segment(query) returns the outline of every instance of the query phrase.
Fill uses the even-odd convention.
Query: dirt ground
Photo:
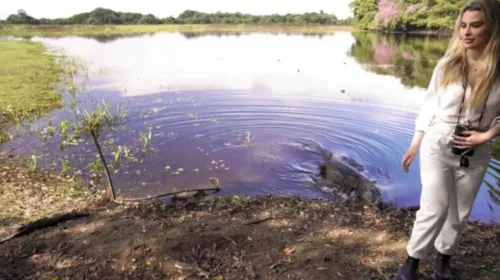
[[[2,157],[0,164],[1,239],[17,226],[39,217],[61,212],[88,211],[92,216],[67,222],[10,240],[0,245],[0,279],[217,279],[392,279],[405,257],[405,249],[416,209],[383,209],[368,205],[341,204],[295,197],[208,197],[171,204],[151,203],[120,205],[102,201],[102,192],[77,187],[71,179],[43,173],[33,174]],[[500,226],[473,222],[467,224],[457,257],[452,260],[462,279],[500,279]],[[422,279],[428,279],[433,270],[433,255],[421,264]]]

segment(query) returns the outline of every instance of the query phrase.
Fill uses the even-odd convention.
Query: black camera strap
[[[462,111],[463,105],[464,107],[465,98],[467,90],[468,83],[467,82],[467,77],[464,73],[462,80],[462,83],[464,91],[462,98],[462,100],[458,115],[457,120],[457,127],[459,124],[460,118]],[[478,129],[482,128],[481,127],[481,123],[483,116],[484,112],[486,108],[487,101],[489,97],[489,92],[488,90],[488,94],[484,102],[483,106],[478,123]],[[472,92],[472,87],[471,90]]]

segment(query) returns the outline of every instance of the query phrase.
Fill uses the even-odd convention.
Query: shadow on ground
[[[105,204],[93,209],[91,217],[65,223],[57,227],[45,229],[0,245],[0,279],[282,279],[392,279],[404,257],[407,239],[415,211],[390,209],[382,210],[371,206],[337,205],[326,202],[290,197],[265,196],[252,198],[240,197],[207,198],[203,201],[191,201],[176,205],[148,204],[126,206]],[[456,265],[463,279],[499,279],[500,247],[500,227],[476,223],[470,223],[462,240]],[[432,258],[423,263],[422,271],[425,279],[432,273]]]

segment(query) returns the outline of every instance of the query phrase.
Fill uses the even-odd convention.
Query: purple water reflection
[[[311,177],[317,172],[324,153],[331,152],[354,160],[362,165],[368,178],[377,182],[389,200],[401,206],[418,204],[420,184],[417,158],[409,175],[401,172],[400,159],[411,141],[415,113],[424,97],[425,89],[404,87],[397,78],[371,73],[346,54],[354,41],[350,33],[341,32],[321,37],[261,34],[222,37],[208,36],[190,39],[177,34],[159,34],[100,42],[90,39],[72,37],[56,39],[34,38],[87,62],[89,66],[88,87],[94,100],[105,99],[113,104],[126,103],[130,117],[123,130],[103,135],[104,149],[109,161],[113,160],[113,146],[127,146],[138,161],[123,159],[120,166],[113,168],[115,184],[120,188],[120,195],[131,196],[153,195],[175,189],[209,186],[208,177],[219,177],[223,187],[222,194],[272,194],[323,197],[324,193],[313,186]],[[59,151],[57,138],[43,143],[34,136],[25,135],[0,148],[4,151],[14,150],[20,155],[45,154],[41,162],[47,164],[65,157],[74,168],[84,170],[96,153],[91,143]],[[492,215],[487,205],[489,198],[484,187],[472,212],[472,219],[491,219]],[[42,128],[50,119],[55,124],[71,115],[66,108],[55,111],[37,124]],[[138,132],[147,132],[149,126],[153,135],[150,145],[152,152],[142,152]],[[80,108],[92,108],[87,95],[78,95]],[[390,59],[390,52],[384,51],[377,64]],[[390,50],[393,46],[380,45],[373,51]],[[252,140],[250,146],[244,141],[248,134]]]

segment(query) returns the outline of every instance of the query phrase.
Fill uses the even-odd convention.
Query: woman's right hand
[[[424,136],[424,132],[422,131],[417,131],[414,135],[411,143],[410,146],[404,155],[403,156],[402,163],[403,172],[408,173],[410,165],[411,165],[416,156],[419,147],[422,140]]]
[[[413,145],[411,145],[403,156],[402,163],[403,172],[408,173],[410,165],[411,165],[415,158],[418,150],[417,146]]]

